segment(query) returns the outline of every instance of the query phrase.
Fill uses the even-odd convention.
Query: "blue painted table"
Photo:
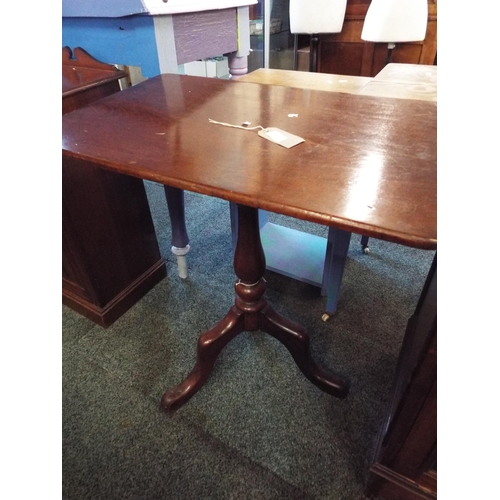
[[[179,65],[202,58],[228,54],[231,74],[245,74],[247,69],[246,63],[250,45],[248,5],[256,4],[256,0],[171,0],[115,0],[111,1],[85,0],[62,0],[62,46],[82,47],[102,62],[140,67],[144,77],[152,77],[162,73],[177,73]]]

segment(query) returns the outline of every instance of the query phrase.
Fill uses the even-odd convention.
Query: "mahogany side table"
[[[435,250],[437,246],[436,105],[430,102],[380,98],[168,74],[153,78],[64,117],[62,149],[63,164],[83,171],[91,166],[235,202],[238,212],[238,237],[234,259],[236,297],[226,316],[199,337],[195,366],[183,382],[164,393],[161,404],[164,411],[175,411],[201,388],[209,376],[220,352],[239,332],[260,330],[272,335],[288,349],[303,374],[321,390],[340,398],[348,396],[349,382],[343,377],[318,367],[311,357],[307,332],[302,326],[280,315],[266,300],[265,258],[260,239],[258,210],[262,209],[416,248]],[[277,127],[304,138],[304,142],[289,150],[257,136],[257,132],[219,126],[209,120],[232,124],[246,120],[267,127]],[[287,116],[287,107],[293,107],[303,120],[294,120]]]

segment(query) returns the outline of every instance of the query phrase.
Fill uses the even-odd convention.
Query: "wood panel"
[[[437,280],[437,262],[435,258],[414,315],[410,318],[398,362],[395,382],[379,437],[367,487],[367,494],[386,500],[416,500],[437,498],[437,323],[436,302]]]
[[[173,20],[177,60],[178,65],[196,60],[237,51],[238,45],[236,9],[223,9],[221,10],[189,13],[174,15]]]
[[[321,35],[319,49],[319,72],[360,76],[374,76],[381,71],[387,63],[388,48],[386,43],[375,43],[362,41],[361,36],[365,17],[371,0],[348,0],[344,25],[341,33]],[[430,65],[435,63],[437,51],[437,0],[428,0],[428,21],[425,39],[421,42],[397,43],[391,54],[391,62],[400,63],[425,64]]]
[[[62,169],[62,289],[63,303],[105,328],[115,321],[167,274],[165,264],[160,254],[143,181],[95,168],[80,169],[66,163]],[[95,60],[81,48],[74,48],[75,59],[69,47],[64,47],[63,51],[62,82],[62,105],[63,115],[91,104],[119,91],[118,79],[126,77],[126,73]]]

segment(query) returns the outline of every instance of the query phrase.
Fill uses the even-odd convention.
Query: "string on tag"
[[[242,126],[226,123],[217,121],[210,119],[209,120],[210,123],[217,124],[228,127],[241,129],[246,130],[256,130],[260,129],[262,130],[266,130],[265,128],[259,125],[254,127]]]

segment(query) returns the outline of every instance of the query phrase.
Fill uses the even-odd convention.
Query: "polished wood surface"
[[[401,98],[406,99],[424,100],[437,102],[437,66],[432,65],[406,64],[390,63],[366,85],[359,92],[360,95]]]
[[[143,182],[138,179],[89,166],[83,169],[76,165],[62,164],[62,297],[63,303],[105,328],[113,323],[162,279],[166,276],[166,266],[160,254]],[[82,49],[75,48],[73,52],[76,59],[72,59],[70,49],[66,47],[63,51],[63,114],[83,107],[120,91],[118,80],[126,74],[95,60]]]
[[[367,495],[388,500],[409,500],[425,498],[429,499],[436,498],[437,486],[436,458],[437,450],[436,407],[436,299],[437,269],[435,260],[418,306],[408,325],[401,352],[394,384],[379,437],[366,491]],[[359,89],[353,88],[353,92],[368,95],[437,101],[437,66],[391,63]],[[337,91],[336,86],[326,83],[336,78],[360,78],[305,72],[297,72],[269,69],[261,69],[247,75],[240,80],[328,91]],[[298,260],[308,258],[316,249],[308,248],[304,255],[294,256]],[[284,253],[280,248],[279,255]]]
[[[63,98],[83,90],[87,90],[91,87],[101,87],[103,82],[114,81],[128,76],[124,71],[118,70],[111,65],[98,61],[89,54],[83,49],[77,46],[73,51],[68,47],[63,47],[62,52],[62,94]]]
[[[63,156],[83,159],[119,172],[302,219],[423,249],[436,249],[436,104],[428,102],[378,98],[176,75],[161,75],[103,100],[89,107],[63,117]],[[278,127],[305,138],[305,142],[291,149],[286,149],[258,137],[256,132],[224,127],[210,123],[209,119],[235,124],[249,121],[254,125]]]
[[[366,95],[381,97],[399,98],[437,102],[437,66],[432,65],[389,63],[374,78],[303,71],[295,71],[275,69],[267,69],[261,68],[239,78],[238,81],[242,81],[255,83],[325,91]]]
[[[177,410],[204,385],[223,346],[243,331],[262,330],[278,339],[289,351],[303,374],[322,390],[340,398],[348,396],[349,382],[342,376],[322,370],[314,363],[309,350],[309,339],[304,328],[278,314],[266,301],[264,273],[266,265],[260,237],[258,208],[264,209],[352,231],[362,229],[367,234],[421,248],[435,249],[436,245],[436,109],[433,103],[387,99],[177,75],[161,75],[63,117],[63,165],[82,170],[97,167],[236,202],[238,210],[238,236],[234,260],[236,297],[234,305],[223,319],[199,337],[196,364],[187,378],[164,394],[160,406],[168,412]],[[276,126],[305,138],[305,142],[289,150],[264,140],[253,131],[226,127],[211,123],[210,119],[238,125],[245,121],[266,126]]]
[[[324,91],[409,99],[437,101],[437,66],[390,63],[374,78],[325,74],[303,71],[291,71],[275,69],[259,69],[239,79],[240,81]],[[322,294],[327,294],[327,303],[323,320],[327,320],[336,311],[340,288],[342,272],[347,254],[349,241],[343,246],[345,253],[339,254],[339,248],[335,249],[337,263],[329,272],[324,263],[329,261],[332,257],[331,253],[334,248],[331,244],[326,247],[326,240],[318,237],[273,224],[267,223],[261,227],[261,235],[268,263],[268,268],[285,275],[322,287]],[[328,239],[340,242],[337,231],[330,227]],[[368,236],[362,236],[361,245],[363,252],[368,253]],[[283,252],[283,245],[289,252]]]
[[[63,114],[70,112],[90,103],[112,94],[120,90],[118,80],[128,77],[126,73],[118,70],[112,66],[101,62],[95,59],[82,48],[77,47],[72,50],[68,47],[62,47],[62,110]]]
[[[252,72],[238,78],[239,82],[249,82],[272,85],[278,85],[296,88],[358,94],[373,78],[355,76],[327,74],[301,71],[297,71],[260,68]]]
[[[389,63],[374,77],[373,81],[379,81],[412,85],[413,84],[419,84],[430,85],[434,87],[437,85],[437,66],[435,65],[412,64],[396,63]]]

